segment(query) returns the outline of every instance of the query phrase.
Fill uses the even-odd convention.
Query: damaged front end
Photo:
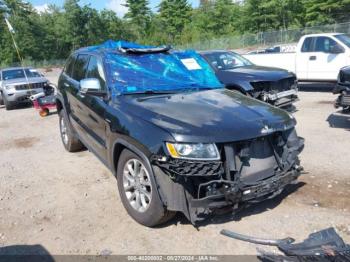
[[[346,67],[342,69],[341,70],[338,77],[338,82],[333,91],[333,94],[339,94],[339,95],[334,104],[335,108],[339,108],[339,107],[343,108],[344,111],[350,111],[350,67]]]
[[[289,184],[294,182],[298,177],[302,169],[300,165],[298,157],[304,146],[304,140],[297,136],[294,128],[284,131],[280,131],[261,137],[245,141],[217,144],[220,152],[220,160],[213,160],[209,161],[177,159],[161,156],[152,156],[152,164],[156,180],[158,184],[161,198],[168,210],[183,212],[188,219],[194,224],[204,219],[215,210],[231,206],[236,211],[245,206],[275,197]]]
[[[349,82],[349,87],[344,85],[338,84],[333,91],[334,94],[339,94],[339,95],[335,101],[334,105],[336,109],[337,108],[343,108],[344,111],[350,111],[350,84]]]
[[[296,77],[290,77],[282,79],[276,81],[257,81],[251,82],[252,87],[253,85],[254,90],[252,93],[253,97],[278,107],[286,107],[291,105],[298,100],[298,83]]]

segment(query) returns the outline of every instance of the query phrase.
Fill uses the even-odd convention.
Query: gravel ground
[[[291,236],[299,240],[306,238],[309,233],[333,226],[344,239],[350,243],[350,150],[350,116],[342,115],[334,109],[332,104],[335,97],[329,92],[301,92],[295,115],[298,121],[298,133],[306,139],[306,146],[301,158],[306,173],[300,178],[300,184],[288,188],[282,195],[274,199],[249,208],[234,217],[227,215],[219,217],[196,229],[181,215],[162,227],[151,229],[139,225],[128,216],[120,201],[115,178],[97,159],[93,154],[87,151],[71,154],[65,151],[60,141],[57,113],[42,119],[33,108],[23,108],[8,112],[4,108],[0,109],[0,246],[41,244],[53,255],[70,254],[209,254],[217,255],[241,254],[256,254],[256,246],[222,237],[218,232],[223,228],[262,237],[279,238]],[[58,70],[47,74],[52,81],[56,80]]]

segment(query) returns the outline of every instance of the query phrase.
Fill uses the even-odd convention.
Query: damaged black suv
[[[173,51],[167,47],[154,48],[125,42],[108,41],[102,45],[80,49],[71,55],[60,77],[57,99],[61,137],[64,147],[71,152],[79,150],[85,146],[99,158],[116,176],[120,197],[128,213],[138,222],[147,226],[155,226],[172,218],[176,212],[182,212],[193,224],[204,219],[210,214],[221,208],[232,207],[235,211],[244,206],[277,196],[288,184],[295,182],[301,171],[298,156],[303,148],[303,140],[297,136],[295,129],[296,121],[290,114],[257,100],[249,98],[236,91],[227,90],[223,88],[210,67],[200,55],[192,51]]]

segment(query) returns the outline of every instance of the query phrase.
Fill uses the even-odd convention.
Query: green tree
[[[350,0],[303,0],[304,5],[306,10],[306,14],[305,16],[307,25],[311,26],[330,23],[340,22],[344,22],[349,21],[350,5]]]
[[[129,24],[131,27],[133,32],[137,37],[138,39],[142,40],[148,33],[148,29],[150,21],[151,13],[148,0],[126,0],[126,2],[125,6],[128,7],[128,11],[125,15],[125,18],[128,19]]]
[[[172,42],[180,37],[185,26],[187,24],[190,22],[192,9],[187,0],[163,0],[159,6],[159,18],[162,23],[162,27],[167,37],[167,40]]]
[[[261,32],[271,30],[286,29],[294,25],[299,26],[303,25],[303,21],[305,13],[303,4],[302,0],[247,0],[244,5],[243,8],[241,24],[241,32]]]
[[[64,36],[67,42],[71,43],[72,47],[71,49],[73,50],[83,46],[86,42],[86,36],[87,34],[86,25],[88,18],[86,11],[81,8],[79,4],[79,0],[66,0],[64,4],[64,17],[65,21],[64,25],[66,30]]]

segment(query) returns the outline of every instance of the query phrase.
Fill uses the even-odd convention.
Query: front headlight
[[[220,160],[220,156],[217,148],[215,144],[206,144],[200,143],[196,144],[180,143],[166,143],[166,146],[169,153],[173,158],[187,159],[198,160]]]
[[[10,90],[15,88],[15,87],[11,85],[7,85],[5,86],[6,90]]]

